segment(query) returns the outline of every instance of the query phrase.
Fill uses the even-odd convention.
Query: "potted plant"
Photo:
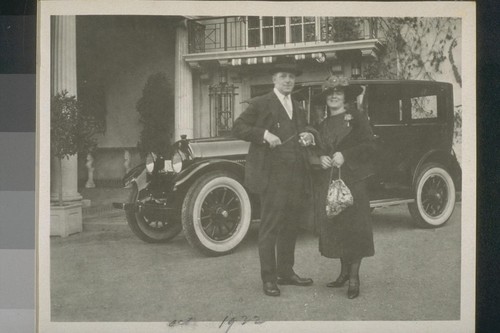
[[[51,98],[51,129],[50,131],[51,143],[50,149],[52,160],[58,162],[59,170],[57,175],[58,179],[58,201],[51,204],[51,235],[59,235],[64,237],[72,233],[78,232],[82,232],[82,211],[81,202],[63,202],[63,185],[62,164],[63,159],[68,159],[78,153],[88,153],[96,147],[96,141],[93,136],[99,128],[98,124],[93,117],[85,114],[82,110],[82,106],[74,95],[69,95],[67,91],[62,91]]]

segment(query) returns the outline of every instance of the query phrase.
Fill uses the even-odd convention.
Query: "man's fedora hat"
[[[360,86],[356,85],[351,85],[348,78],[341,76],[337,76],[331,75],[322,85],[322,92],[312,97],[317,100],[322,99],[324,100],[328,94],[329,95],[335,91],[343,90],[345,94],[345,101],[354,99],[361,94],[363,90]]]
[[[288,62],[285,62],[281,63],[277,63],[271,67],[270,71],[269,71],[272,75],[276,73],[281,72],[291,73],[295,75],[295,76],[299,76],[303,73],[302,72],[299,68],[296,63]]]

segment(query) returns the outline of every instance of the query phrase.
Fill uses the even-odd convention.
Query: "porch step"
[[[113,202],[126,202],[128,199],[129,189],[104,188],[94,188],[90,189],[82,189],[80,192],[84,198],[90,201],[90,205],[82,208],[83,226],[83,231],[118,231],[128,227],[124,211],[113,207]]]
[[[117,209],[112,206],[112,204],[104,204],[102,205],[97,205],[85,207],[82,208],[82,214],[83,218],[106,217],[118,215],[122,214],[123,210]]]
[[[118,231],[129,230],[129,229],[124,212],[123,214],[119,214],[107,216],[102,216],[90,218],[83,218],[83,231],[110,231],[114,232]]]

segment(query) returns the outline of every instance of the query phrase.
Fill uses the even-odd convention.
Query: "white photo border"
[[[344,332],[472,332],[475,326],[476,207],[476,16],[476,6],[473,2],[294,2],[212,1],[105,1],[50,1],[40,0],[38,4],[37,71],[37,187],[37,331],[42,333],[123,332],[221,332],[217,322],[198,322],[180,327],[168,327],[168,323],[154,322],[149,323],[127,322],[51,322],[50,305],[50,176],[50,119],[50,15],[186,15],[227,16],[231,15],[328,16],[371,16],[458,17],[462,19],[462,92],[463,117],[462,128],[462,187],[461,282],[460,321],[364,321],[308,322],[267,322],[261,325],[232,326],[232,331],[245,332],[291,331],[315,332],[333,331]]]

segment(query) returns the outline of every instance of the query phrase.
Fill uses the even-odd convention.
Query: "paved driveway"
[[[295,269],[299,275],[313,277],[314,285],[310,287],[282,286],[282,296],[275,298],[264,296],[261,287],[256,243],[257,225],[253,226],[243,244],[231,255],[214,258],[204,257],[191,248],[181,234],[168,244],[148,244],[141,241],[125,228],[105,231],[88,231],[65,238],[51,238],[51,279],[52,321],[169,321],[191,317],[201,321],[222,321],[225,315],[255,317],[265,321],[312,320],[457,320],[460,316],[460,275],[461,205],[457,204],[454,215],[447,225],[438,229],[417,229],[412,226],[406,206],[377,209],[373,214],[376,255],[363,261],[361,269],[361,295],[356,300],[347,300],[346,288],[331,289],[324,286],[338,274],[338,262],[320,256],[317,249],[317,238],[307,233],[300,236],[297,243]]]

